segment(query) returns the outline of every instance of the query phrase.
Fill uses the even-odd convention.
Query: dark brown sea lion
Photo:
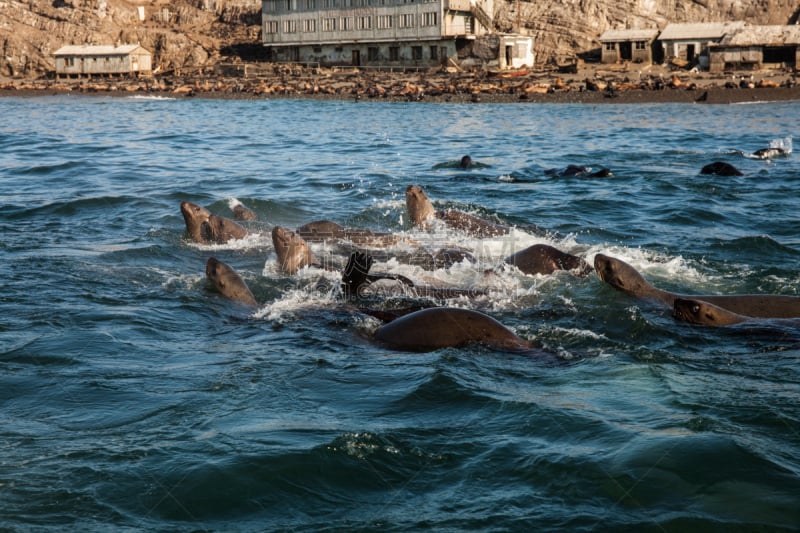
[[[742,315],[728,310],[708,302],[695,299],[676,298],[673,305],[673,315],[678,319],[694,324],[719,327],[740,324],[748,324],[774,326],[800,326],[800,318],[761,318]]]
[[[289,274],[293,274],[303,267],[314,265],[319,266],[319,263],[311,251],[306,241],[301,237],[290,230],[277,225],[272,231],[272,238],[277,257],[279,269]]]
[[[321,220],[306,224],[297,228],[295,233],[309,242],[321,242],[331,240],[341,240],[350,242],[357,245],[378,247],[393,246],[403,243],[418,246],[419,244],[402,236],[384,232],[378,232],[365,229],[347,228],[329,220]]]
[[[700,171],[701,174],[710,174],[722,176],[741,176],[744,174],[729,163],[721,162],[717,161],[706,165]]]
[[[764,318],[793,318],[800,317],[800,297],[777,295],[745,294],[741,295],[687,295],[670,292],[656,288],[645,280],[640,273],[630,265],[621,260],[601,254],[597,254],[594,261],[594,265],[600,279],[609,284],[616,289],[637,297],[658,300],[673,309],[676,299],[697,300],[710,303],[733,313],[749,317]]]
[[[188,234],[193,241],[200,243],[204,242],[201,230],[203,223],[207,222],[211,212],[205,208],[191,202],[183,201],[180,205],[180,209],[183,216]]]
[[[422,188],[417,185],[410,185],[406,191],[406,200],[407,210],[413,225],[426,229],[433,218],[439,219],[450,227],[480,238],[504,235],[510,233],[510,227],[500,224],[496,224],[467,213],[452,209],[436,211]]]
[[[531,351],[531,344],[519,337],[492,317],[479,312],[465,309],[436,307],[421,310],[402,316],[378,328],[373,337],[383,345],[392,349],[419,352],[424,352],[449,347],[460,347],[472,344],[480,344],[491,348],[508,351]]]
[[[243,227],[234,221],[230,219],[213,214],[211,214],[206,222],[201,225],[201,234],[205,242],[224,244],[231,240],[244,238],[248,235],[248,231]]]
[[[535,244],[504,259],[504,263],[512,265],[516,267],[525,274],[535,275],[536,274],[547,275],[559,270],[571,271],[580,276],[586,276],[593,268],[581,258],[561,251],[551,246],[543,244]]]
[[[256,306],[257,303],[251,291],[245,282],[233,268],[211,256],[207,261],[206,266],[206,276],[211,282],[219,293],[232,300],[238,301],[248,305]]]

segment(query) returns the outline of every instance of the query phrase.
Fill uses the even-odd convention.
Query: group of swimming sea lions
[[[393,246],[401,243],[414,250],[405,257],[407,261],[425,269],[447,268],[461,261],[477,262],[470,250],[456,247],[428,250],[409,236],[342,226],[331,221],[321,220],[300,226],[293,231],[281,226],[272,227],[271,234],[279,271],[291,275],[306,267],[341,270],[341,292],[349,308],[374,317],[384,322],[373,334],[374,339],[387,348],[416,351],[425,351],[475,343],[507,351],[538,351],[492,317],[478,311],[439,305],[448,298],[483,295],[478,289],[433,286],[417,282],[401,275],[388,273],[370,273],[374,257],[364,252],[363,247]],[[668,305],[677,319],[697,324],[723,326],[757,320],[783,320],[800,318],[800,297],[773,295],[685,295],[668,292],[654,287],[630,265],[619,259],[602,254],[595,255],[593,268],[582,258],[543,244],[535,244],[505,258],[499,266],[510,265],[527,275],[546,275],[565,270],[580,278],[595,270],[600,279],[616,289],[635,297],[651,299]],[[454,209],[436,210],[424,190],[417,184],[406,189],[406,206],[411,222],[422,231],[441,224],[450,229],[478,238],[496,237],[511,232],[512,227]],[[240,204],[233,208],[234,219],[214,214],[199,205],[184,201],[180,205],[189,238],[198,243],[224,243],[247,236],[249,231],[238,222],[257,219],[256,214]],[[257,300],[245,282],[233,267],[211,256],[206,262],[206,277],[221,295],[250,306],[258,306]],[[382,310],[356,305],[372,284],[381,280],[398,284],[405,294],[418,299],[416,304],[400,309]],[[351,249],[345,266],[333,267],[317,260],[308,242],[347,242],[358,249]],[[493,269],[484,271],[490,276]]]

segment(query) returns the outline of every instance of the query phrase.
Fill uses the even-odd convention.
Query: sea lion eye
[[[693,314],[698,314],[700,311],[700,306],[696,304],[692,306],[691,310]]]

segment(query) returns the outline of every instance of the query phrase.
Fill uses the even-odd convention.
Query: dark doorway
[[[360,66],[360,51],[358,50],[353,50],[352,53],[352,65],[355,66]]]
[[[620,42],[619,45],[620,55],[620,59],[624,61],[632,61],[632,42]]]
[[[686,60],[690,62],[693,62],[695,58],[695,45],[693,44],[688,44],[686,48]]]

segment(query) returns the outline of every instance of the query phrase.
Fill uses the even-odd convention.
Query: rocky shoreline
[[[141,78],[62,80],[0,80],[0,96],[19,96],[30,97],[63,94],[125,96],[143,95],[178,98],[212,98],[233,99],[298,98],[364,101],[373,100],[393,101],[473,103],[509,103],[513,102],[598,104],[605,103],[728,103],[800,100],[800,87],[796,82],[796,73],[776,72],[743,73],[712,77],[704,73],[671,71],[658,65],[635,71],[628,66],[584,65],[563,71],[458,72],[436,69],[414,72],[398,72],[343,68],[322,69],[277,64],[262,67],[256,76],[211,74]]]

